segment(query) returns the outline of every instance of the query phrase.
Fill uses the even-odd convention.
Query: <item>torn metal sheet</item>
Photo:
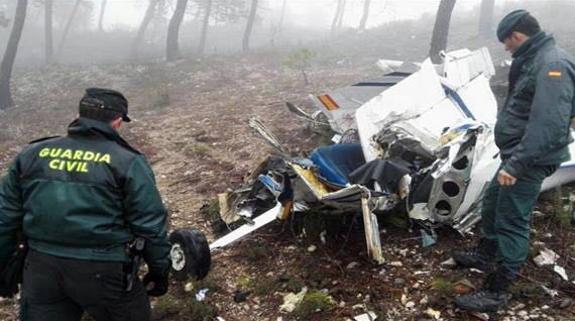
[[[365,190],[359,185],[351,185],[339,190],[333,190],[319,179],[313,170],[304,168],[298,164],[290,163],[290,165],[316,198],[320,201],[344,201],[348,202],[359,201],[361,198],[361,193]]]
[[[367,246],[368,252],[369,257],[380,265],[386,262],[383,256],[381,245],[381,241],[377,219],[376,215],[373,214],[369,206],[369,201],[366,194],[366,197],[362,198],[362,208],[364,227]]]
[[[278,202],[275,207],[268,211],[260,215],[253,220],[253,224],[245,224],[219,239],[210,244],[210,250],[212,251],[218,248],[220,248],[238,240],[247,235],[276,220],[278,216],[282,211],[282,205]]]
[[[471,82],[475,78],[481,75],[488,79],[496,74],[491,57],[487,48],[482,48],[475,51],[471,51],[467,49],[463,49],[446,53],[444,57],[443,71],[442,75],[445,79],[445,81],[456,88],[461,87]]]
[[[249,121],[249,126],[260,134],[264,139],[269,144],[282,154],[287,154],[287,149],[281,144],[279,140],[262,122],[262,121],[257,118],[251,118]]]
[[[314,121],[313,116],[294,104],[290,102],[286,102],[286,105],[289,111],[302,118],[309,121]],[[328,125],[330,124],[325,124]]]
[[[366,187],[356,184],[347,186],[339,190],[335,190],[320,180],[312,169],[306,168],[294,163],[290,163],[290,165],[301,180],[318,201],[340,209],[353,209],[360,210],[362,195],[366,191]],[[396,206],[399,199],[396,195],[373,195],[370,199],[370,205],[379,210],[389,210]]]
[[[441,82],[430,61],[427,61],[422,65],[421,70],[411,75],[392,87],[375,97],[359,108],[355,114],[360,138],[362,144],[364,155],[367,162],[377,158],[377,152],[371,143],[372,137],[381,131],[385,126],[398,121],[417,117],[424,109],[442,102],[446,97],[441,85]],[[414,96],[412,92],[419,92]],[[389,122],[382,122],[387,119]]]
[[[436,158],[433,153],[433,148],[437,147],[437,141],[424,133],[419,131],[410,124],[405,122],[389,125],[372,137],[373,144],[372,145],[376,151],[377,155],[377,159],[394,159],[401,158],[408,161],[413,160],[402,157],[407,154],[419,157],[421,161],[431,164]]]
[[[302,180],[311,191],[316,198],[321,200],[324,196],[328,195],[331,191],[329,187],[325,184],[319,180],[319,179],[311,169],[305,168],[299,164],[290,164],[296,173]]]

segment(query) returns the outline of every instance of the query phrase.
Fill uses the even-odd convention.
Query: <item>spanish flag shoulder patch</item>
[[[557,70],[551,70],[548,72],[548,76],[554,78],[560,78],[562,75],[561,71]]]

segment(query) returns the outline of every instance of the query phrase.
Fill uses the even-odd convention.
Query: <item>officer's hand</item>
[[[143,280],[143,284],[146,289],[149,296],[158,297],[163,295],[167,293],[169,284],[168,278],[168,274],[161,274],[150,272],[144,276]],[[152,285],[149,287],[150,283]]]
[[[514,176],[510,175],[509,173],[502,169],[501,169],[498,174],[498,176],[497,178],[500,185],[505,186],[510,186],[515,184],[517,180]]]

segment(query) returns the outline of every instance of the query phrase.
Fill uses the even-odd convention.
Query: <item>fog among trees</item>
[[[28,5],[27,22],[24,26],[21,50],[16,60],[17,64],[40,66],[52,62],[64,64],[131,61],[135,56],[141,60],[165,58],[172,60],[180,56],[231,54],[257,50],[290,50],[305,47],[321,49],[335,47],[336,51],[344,55],[351,46],[345,45],[363,38],[360,34],[367,32],[372,37],[388,38],[391,32],[397,39],[428,34],[430,39],[420,39],[430,45],[434,24],[439,28],[435,38],[440,47],[449,46],[447,33],[468,33],[468,44],[475,44],[478,35],[487,43],[493,41],[494,25],[504,12],[520,6],[531,8],[549,30],[569,30],[565,19],[556,19],[557,15],[564,16],[573,9],[573,3],[566,1],[456,1],[384,1],[362,0],[324,0],[313,2],[282,0],[143,0],[139,1],[91,0],[32,0]],[[18,1],[2,0],[0,4],[0,49],[4,49],[9,39]],[[465,24],[474,24],[480,31],[469,33]],[[408,24],[413,27],[399,30],[392,26]],[[453,15],[446,15],[449,10],[441,10],[440,6],[453,9]],[[424,57],[431,49],[427,48],[422,52]]]

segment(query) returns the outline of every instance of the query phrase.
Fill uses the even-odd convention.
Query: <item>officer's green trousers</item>
[[[497,182],[497,174],[491,182],[484,196],[482,208],[482,229],[483,235],[487,240],[495,241],[498,246],[497,257],[498,263],[513,275],[517,274],[528,255],[531,219],[531,213],[539,194],[543,180],[556,170],[558,166],[539,166],[531,168],[524,176],[519,178],[515,184],[510,186],[502,186]]]

